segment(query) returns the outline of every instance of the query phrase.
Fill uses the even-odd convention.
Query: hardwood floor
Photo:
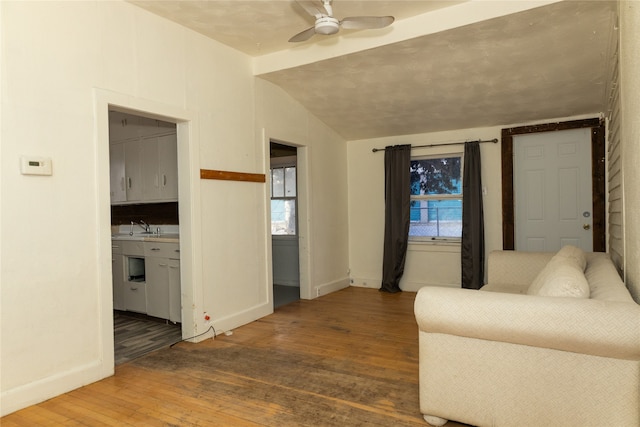
[[[274,314],[234,330],[232,336],[221,335],[197,344],[183,343],[156,351],[116,367],[114,376],[9,415],[0,420],[2,426],[258,426],[427,426],[419,412],[418,391],[418,356],[417,327],[413,313],[414,293],[387,294],[374,289],[348,288],[310,301],[300,300],[280,307]],[[461,426],[451,421],[447,426]]]

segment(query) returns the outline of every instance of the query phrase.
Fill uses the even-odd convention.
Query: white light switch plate
[[[21,170],[22,175],[52,175],[52,162],[51,158],[50,158],[24,156],[20,158]]]

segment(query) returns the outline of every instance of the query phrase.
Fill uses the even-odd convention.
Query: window
[[[296,166],[287,166],[285,167],[273,167],[270,171],[271,203],[271,229],[272,235],[296,235],[296,190]]]
[[[410,222],[409,239],[414,241],[427,240],[436,240],[440,238],[460,238],[462,231],[462,154],[449,154],[445,157],[430,157],[412,158],[410,166],[411,177],[410,182]]]

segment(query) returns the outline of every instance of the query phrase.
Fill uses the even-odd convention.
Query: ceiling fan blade
[[[288,40],[290,42],[300,42],[305,41],[311,38],[315,33],[315,27],[311,27],[295,35]]]
[[[340,23],[341,27],[345,29],[374,29],[383,28],[388,26],[393,23],[395,18],[392,16],[357,16],[353,17],[348,17],[343,19]]]
[[[296,0],[297,4],[298,4],[309,14],[317,19],[323,16],[330,16],[330,13],[326,10],[324,6],[320,1],[302,0]]]

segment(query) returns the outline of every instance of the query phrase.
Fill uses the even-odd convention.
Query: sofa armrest
[[[640,360],[640,306],[634,303],[572,298],[544,297],[436,287],[424,287],[417,293],[414,309],[420,331],[545,348],[619,359]]]
[[[509,251],[497,250],[490,253],[488,257],[488,272],[487,283],[492,286],[511,285],[518,287],[528,287],[555,254],[551,252],[537,252]]]

